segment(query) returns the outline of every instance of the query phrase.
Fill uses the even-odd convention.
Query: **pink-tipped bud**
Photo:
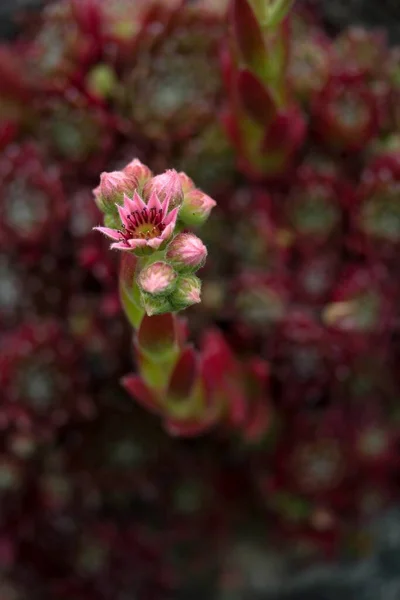
[[[182,310],[201,301],[201,282],[199,278],[194,275],[184,275],[178,278],[174,292],[169,298],[174,311]]]
[[[194,189],[195,189],[195,186],[193,180],[187,175],[183,172],[179,172],[178,174],[184,194],[185,194]]]
[[[204,264],[207,256],[207,249],[202,241],[196,235],[189,233],[180,233],[172,240],[167,249],[166,258],[171,265],[179,272],[194,272],[201,268]]]
[[[95,200],[98,207],[102,212],[116,214],[117,212],[116,204],[122,204],[124,195],[132,196],[137,186],[137,180],[133,175],[129,175],[121,171],[116,171],[112,172],[103,172],[100,177],[100,183],[98,187],[94,189]]]
[[[208,218],[212,209],[216,206],[216,202],[210,197],[198,189],[195,189],[185,194],[184,200],[179,215],[180,220],[185,224],[190,226],[203,225]]]
[[[139,160],[140,159],[135,158],[129,163],[124,167],[123,172],[128,176],[136,179],[139,190],[142,190],[147,181],[151,179],[153,175],[150,169]]]
[[[170,210],[181,205],[183,200],[183,191],[180,177],[176,171],[172,169],[154,177],[148,181],[144,189],[144,197],[148,200],[153,192],[157,194],[158,198],[162,202],[168,199],[169,201],[169,208]]]
[[[177,275],[172,266],[165,262],[161,261],[157,261],[144,268],[140,273],[138,277],[138,283],[141,290],[147,294],[154,296],[164,296],[172,292],[175,287],[177,279]]]

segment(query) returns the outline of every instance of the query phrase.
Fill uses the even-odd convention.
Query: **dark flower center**
[[[144,207],[141,211],[137,210],[130,213],[127,217],[129,223],[129,227],[125,227],[121,232],[124,241],[132,238],[151,239],[160,236],[165,227],[162,221],[163,217],[163,211],[160,209],[158,210],[154,207],[150,209]]]

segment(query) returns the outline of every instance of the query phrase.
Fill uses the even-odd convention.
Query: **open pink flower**
[[[156,250],[171,237],[175,227],[179,207],[175,208],[168,213],[169,203],[169,197],[160,203],[158,196],[152,192],[147,205],[142,199],[136,191],[132,199],[124,195],[123,206],[117,205],[122,226],[119,230],[107,227],[97,227],[95,228],[103,233],[116,242],[111,245],[111,248],[130,251],[147,247]]]

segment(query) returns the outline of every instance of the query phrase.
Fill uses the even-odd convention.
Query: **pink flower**
[[[162,204],[155,193],[151,194],[147,206],[136,191],[132,199],[125,195],[122,206],[117,205],[118,212],[121,220],[122,226],[119,230],[107,227],[97,227],[95,228],[103,233],[115,241],[111,246],[111,248],[130,251],[147,248],[156,250],[171,237],[175,227],[179,207],[175,208],[168,214],[169,200],[167,197]]]

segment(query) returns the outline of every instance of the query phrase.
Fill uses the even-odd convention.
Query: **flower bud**
[[[154,191],[162,203],[167,198],[169,201],[169,208],[170,210],[182,204],[183,200],[183,191],[180,176],[175,170],[168,170],[164,173],[156,176],[148,181],[144,189],[144,197],[148,200]]]
[[[115,171],[113,172],[103,172],[100,177],[100,184],[93,192],[95,196],[95,200],[98,207],[102,212],[111,213],[117,213],[116,204],[122,204],[124,195],[132,196],[137,186],[137,180],[133,175],[129,175],[121,171]]]
[[[172,240],[167,249],[166,258],[171,265],[179,272],[194,272],[201,268],[204,264],[207,256],[207,249],[201,240],[193,234],[189,233],[180,233]]]
[[[158,315],[162,315],[167,313],[171,313],[174,309],[168,297],[162,296],[156,296],[150,295],[146,293],[142,293],[141,298],[144,310],[149,317]]]
[[[202,225],[208,218],[212,209],[217,203],[211,198],[198,189],[195,189],[185,194],[184,200],[179,215],[180,220],[185,224],[191,226]]]
[[[167,263],[161,261],[157,261],[144,268],[140,273],[138,277],[138,284],[142,291],[152,296],[164,296],[172,292],[176,286],[177,275],[172,266]]]
[[[169,298],[174,311],[182,310],[201,301],[200,292],[201,294],[201,282],[199,278],[194,275],[184,275],[178,278],[174,292]]]
[[[195,186],[193,181],[187,174],[183,172],[179,172],[178,174],[184,194],[185,194],[194,189],[195,189]]]
[[[152,173],[150,169],[139,160],[140,159],[135,158],[123,168],[123,173],[135,179],[136,179],[138,188],[142,190],[144,186],[151,177],[152,179]]]

